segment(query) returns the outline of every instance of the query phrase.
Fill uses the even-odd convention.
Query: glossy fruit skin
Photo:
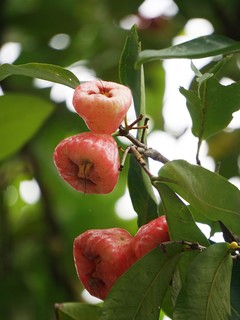
[[[111,134],[117,130],[124,118],[132,102],[132,97],[130,89],[123,85],[117,83],[104,81],[91,81],[83,83],[75,88],[73,99],[73,105],[76,111],[84,120],[89,129],[93,132]]]
[[[117,182],[119,174],[119,165],[120,165],[118,148],[116,143],[112,136],[105,134],[98,134],[90,132],[84,132],[70,137],[63,140],[58,144],[54,152],[54,162],[58,170],[61,177],[75,189],[80,192],[88,194],[106,194],[111,192],[114,188]]]
[[[119,277],[125,272],[139,259],[153,249],[162,242],[169,240],[168,229],[165,216],[162,216],[141,227],[133,238],[126,230],[120,228],[102,229],[95,229],[86,231],[77,237],[74,241],[74,247],[73,252],[75,265],[78,276],[85,288],[94,296],[104,300],[107,296],[110,290]]]
[[[126,230],[119,228],[109,228],[111,229],[89,230],[78,236],[74,241],[74,247],[73,251],[76,269],[79,278],[86,289],[94,296],[104,300],[108,294],[111,288],[118,278],[135,262],[136,258],[133,251],[132,244],[133,238]]]
[[[163,215],[159,217],[140,227],[138,231],[134,237],[133,248],[134,246],[134,251],[138,260],[140,258],[159,245],[160,243],[165,242],[170,240],[168,231],[168,227],[166,219],[167,218]]]

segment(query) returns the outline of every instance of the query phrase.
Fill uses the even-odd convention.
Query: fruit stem
[[[125,137],[133,143],[137,148],[135,148],[142,156],[143,157],[148,157],[156,161],[160,162],[164,164],[168,162],[169,162],[169,160],[156,150],[151,148],[148,148],[144,143],[140,141],[132,135],[130,134],[128,129],[123,127],[124,126],[120,126],[119,129],[118,135],[120,136],[124,136]],[[145,138],[144,137],[142,134],[141,140]]]

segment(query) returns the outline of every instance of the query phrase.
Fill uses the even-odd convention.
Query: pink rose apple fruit
[[[118,83],[102,81],[91,81],[89,82],[85,82],[75,88],[73,99],[73,105],[76,111],[84,120],[89,129],[93,132],[111,134],[117,130],[126,115],[129,108],[132,102],[132,97],[130,89],[127,87]]]
[[[74,241],[73,252],[75,265],[78,276],[84,287],[94,296],[104,300],[107,296],[111,288],[121,275],[125,272],[139,259],[161,243],[169,240],[168,229],[165,216],[161,216],[145,225],[140,228],[133,238],[128,231],[120,228],[98,229],[88,230],[77,237]]]
[[[152,250],[156,247],[163,242],[169,241],[170,240],[168,231],[168,227],[166,219],[167,218],[163,215],[159,217],[140,227],[138,231],[134,237],[133,247],[137,258],[138,260],[140,258]]]
[[[103,134],[98,134],[90,132],[84,132],[65,139],[58,144],[54,152],[54,161],[61,177],[75,189],[78,191],[88,194],[106,194],[111,192],[114,188],[117,182],[119,174],[119,165],[120,165],[118,148],[115,141],[111,135]]]
[[[75,264],[78,276],[84,287],[88,290],[90,294],[103,300],[105,299],[114,283],[136,260],[132,246],[133,237],[125,230],[120,228],[109,228],[111,229],[89,230],[78,236],[74,241],[74,247],[73,251]]]

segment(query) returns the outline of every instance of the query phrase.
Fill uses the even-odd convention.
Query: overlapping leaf
[[[78,84],[79,86],[79,81],[77,77],[70,71],[66,69],[56,65],[41,63],[29,63],[25,64],[19,65],[4,64],[0,65],[0,81],[12,75],[17,75],[28,76],[33,78],[37,78],[65,85],[74,89]]]
[[[167,219],[169,232],[170,234],[171,240],[181,240],[199,243],[204,246],[209,246],[209,243],[206,237],[198,227],[194,221],[191,213],[188,208],[176,194],[167,186],[163,184],[157,184],[157,188],[161,197],[164,209],[164,213]]]
[[[180,88],[180,92],[184,95],[187,100],[187,105],[192,121],[192,131],[194,135],[202,140],[207,138],[225,128],[229,124],[232,119],[232,113],[240,109],[240,84],[236,83],[226,86],[220,84],[215,78],[211,77],[200,87],[200,97],[197,91],[187,90],[183,88]]]
[[[174,315],[174,320],[183,320],[190,319],[201,320],[205,319],[210,320],[225,320],[230,319],[230,285],[232,265],[232,259],[229,252],[229,245],[226,243],[219,243],[209,247],[196,257],[193,261],[188,271],[187,277],[178,297],[175,308]]]
[[[170,188],[184,199],[193,207],[199,211],[210,220],[217,221],[221,220],[232,232],[239,234],[240,216],[240,191],[236,187],[223,177],[204,168],[199,166],[189,164],[189,163],[183,160],[173,160],[175,161],[169,162],[162,167],[159,172],[159,179],[156,183],[162,183],[167,184]]]
[[[173,46],[164,49],[158,50],[145,50],[140,53],[138,57],[137,64],[138,65],[155,60],[163,59],[180,58],[185,58],[194,59],[207,57],[219,55],[225,55],[238,52],[240,51],[240,43],[233,40],[224,36],[218,35],[208,35],[206,36],[202,36],[198,38]]]
[[[179,247],[166,253],[157,248],[152,251],[141,259],[124,274],[115,284],[104,303],[101,315],[100,320],[158,320],[162,302],[167,290],[175,268],[181,256],[182,246],[177,246]]]

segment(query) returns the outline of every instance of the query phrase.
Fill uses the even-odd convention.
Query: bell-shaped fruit
[[[111,229],[89,230],[78,236],[74,241],[74,247],[73,251],[76,269],[79,278],[84,286],[92,295],[101,299],[105,299],[112,286],[116,281],[136,260],[132,246],[133,237],[125,230],[120,228],[109,228]]]
[[[140,258],[149,252],[163,242],[169,241],[170,240],[168,231],[168,227],[166,219],[164,215],[159,217],[140,227],[138,231],[134,237],[133,247],[137,258],[138,260]]]
[[[75,88],[73,99],[73,105],[78,114],[82,117],[90,130],[97,133],[104,133],[111,134],[117,130],[126,115],[129,108],[132,102],[132,97],[130,89],[127,87],[118,83],[102,81],[91,81],[83,83]]]
[[[133,238],[126,230],[120,228],[102,229],[95,229],[86,231],[77,237],[74,241],[74,247],[73,251],[76,270],[79,278],[86,289],[94,296],[104,300],[112,287],[121,275],[125,272],[139,259],[161,243],[169,240],[168,229],[165,215],[158,218],[141,227]]]
[[[78,191],[89,194],[106,194],[111,192],[114,188],[117,182],[119,174],[119,154],[117,144],[111,135],[103,134],[98,134],[90,132],[84,132],[65,139],[58,144],[54,152],[54,161],[61,177],[75,189]]]

